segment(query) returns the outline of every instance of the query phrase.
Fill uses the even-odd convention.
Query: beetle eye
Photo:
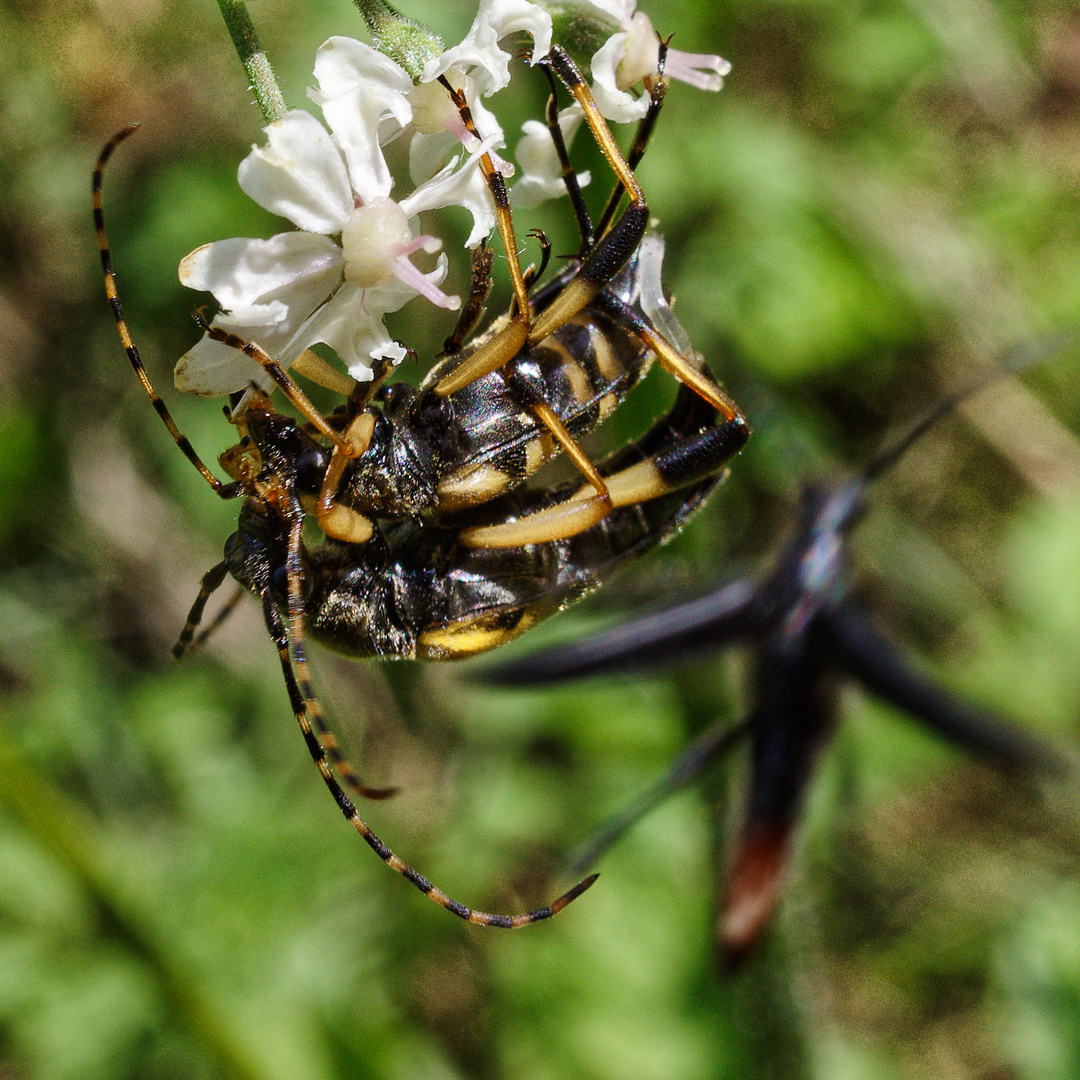
[[[295,458],[294,472],[296,486],[299,491],[312,494],[320,492],[327,467],[327,451],[316,445],[310,445]]]
[[[382,387],[376,394],[376,400],[382,401],[387,411],[391,411],[402,406],[414,393],[413,388],[406,383],[396,382]]]
[[[275,568],[271,576],[271,589],[278,602],[284,605],[288,600],[288,571],[286,566],[282,564]],[[310,598],[313,587],[313,583],[309,575],[305,574],[301,580],[301,589],[302,597],[306,601]]]
[[[410,419],[419,425],[431,429],[445,431],[453,421],[453,406],[449,398],[440,396],[429,390],[415,399],[410,409]]]

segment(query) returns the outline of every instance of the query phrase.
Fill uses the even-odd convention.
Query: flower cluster
[[[443,241],[421,229],[422,213],[455,205],[471,212],[473,225],[465,246],[477,247],[495,228],[494,206],[479,161],[484,155],[504,177],[512,177],[515,168],[496,153],[506,147],[502,128],[482,101],[509,85],[511,54],[500,44],[513,33],[532,37],[531,63],[543,57],[551,47],[553,27],[570,18],[580,40],[583,26],[597,43],[591,62],[594,95],[605,118],[620,123],[636,120],[647,110],[648,96],[628,91],[658,69],[659,40],[647,16],[635,10],[636,0],[540,0],[483,0],[469,33],[458,45],[440,51],[428,45],[408,58],[412,73],[385,52],[347,37],[331,37],[318,51],[310,97],[321,108],[326,127],[307,112],[295,109],[265,129],[267,145],[254,148],[239,168],[239,185],[254,201],[298,227],[267,240],[235,238],[201,246],[181,261],[180,280],[187,287],[211,292],[222,308],[213,324],[258,344],[286,368],[314,343],[329,345],[359,382],[371,379],[374,360],[402,361],[407,349],[389,336],[382,319],[419,295],[438,307],[455,310],[461,301],[441,290],[448,269],[445,253],[426,272],[412,262],[413,255],[439,253]],[[271,389],[266,372],[241,353],[206,336],[178,361],[175,380],[179,389],[208,396],[228,394],[252,383]],[[521,171],[511,196],[520,205],[532,205],[565,191],[547,126],[530,120],[515,151]],[[729,66],[721,58],[668,51],[665,72],[704,89],[719,89]],[[383,150],[393,140],[407,140],[410,192],[399,197]],[[475,124],[469,131],[441,80],[465,94]],[[567,143],[582,120],[574,105],[559,116]]]

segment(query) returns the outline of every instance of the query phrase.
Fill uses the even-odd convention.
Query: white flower
[[[523,174],[513,186],[513,199],[515,207],[530,208],[547,199],[558,197],[567,193],[561,168],[548,125],[531,119],[522,125],[524,136],[517,144],[515,156]],[[583,119],[583,113],[577,103],[559,111],[559,124],[565,145],[569,147]],[[590,182],[591,177],[589,171],[577,172],[578,185],[583,188]]]
[[[419,212],[458,203],[476,209],[486,234],[488,206],[472,202],[473,175],[480,171],[473,157],[455,171],[453,162],[398,203],[390,199],[391,178],[377,140],[368,136],[382,114],[379,108],[358,109],[355,125],[338,116],[332,123],[338,146],[313,116],[295,110],[267,128],[268,146],[254,148],[239,169],[240,187],[263,207],[292,221],[301,231],[280,234],[268,240],[234,239],[212,243],[194,251],[181,262],[180,280],[189,287],[212,292],[224,310],[213,323],[256,343],[286,367],[309,346],[321,341],[334,349],[355,379],[371,379],[371,361],[382,356],[400,362],[406,350],[388,336],[381,319],[419,294],[441,307],[455,308],[460,302],[437,288],[446,275],[446,257],[426,276],[408,260],[420,248],[432,254],[442,244],[435,237],[417,234]],[[176,366],[176,384],[182,390],[207,395],[227,394],[254,382],[269,389],[272,384],[264,371],[244,355],[205,336]],[[341,247],[330,237],[341,234]]]
[[[419,294],[440,307],[455,308],[460,302],[439,289],[448,269],[444,255],[427,275],[411,264],[410,256],[420,250],[434,254],[442,242],[419,231],[419,213],[456,204],[470,210],[474,225],[465,246],[474,247],[495,229],[494,208],[478,159],[485,153],[504,176],[514,169],[494,152],[505,145],[498,121],[479,101],[479,92],[491,94],[509,83],[509,55],[498,44],[509,33],[526,30],[533,36],[535,60],[550,49],[551,19],[546,10],[526,0],[482,0],[471,31],[458,46],[430,60],[417,86],[395,61],[353,38],[331,38],[319,50],[314,71],[319,86],[308,93],[322,109],[330,134],[310,115],[295,110],[267,128],[268,147],[254,149],[239,169],[240,187],[260,205],[292,221],[301,230],[264,240],[234,239],[209,244],[189,254],[180,265],[180,280],[190,288],[211,291],[223,308],[213,323],[257,344],[286,368],[309,346],[321,342],[331,346],[357,380],[371,379],[373,359],[403,360],[407,349],[390,338],[381,320]],[[269,390],[273,383],[260,366],[236,350],[205,337],[177,363],[175,378],[178,389],[210,396],[232,393],[253,382]],[[389,197],[394,183],[381,147],[410,130],[409,169],[414,191],[396,202]],[[466,95],[478,134],[468,132],[444,87],[436,81],[440,75]]]
[[[532,64],[544,57],[551,48],[552,27],[551,16],[543,7],[528,0],[480,0],[478,11],[470,30],[463,41],[432,60],[425,67],[422,82],[429,82],[453,68],[466,73],[477,68],[475,76],[480,93],[487,97],[504,88],[510,81],[509,64],[513,56],[499,47],[500,40],[514,32],[528,32],[533,38]]]
[[[334,138],[309,114],[295,110],[266,129],[268,146],[254,149],[239,168],[240,187],[263,207],[292,221],[302,232],[283,233],[268,240],[233,239],[206,245],[187,256],[180,266],[180,280],[190,288],[211,291],[224,310],[213,323],[255,342],[286,367],[308,347],[322,341],[335,350],[355,379],[370,379],[373,360],[384,356],[400,363],[407,351],[387,335],[382,319],[419,294],[440,307],[456,307],[460,302],[439,290],[447,268],[444,256],[433,271],[424,275],[408,259],[418,250],[434,253],[442,242],[419,232],[417,214],[451,204],[465,206],[474,216],[472,243],[478,243],[494,227],[494,216],[478,162],[486,141],[458,168],[456,157],[397,203],[389,197],[393,182],[378,139],[379,126],[407,124],[412,114],[407,95],[413,87],[395,63],[356,41],[347,58],[337,57],[342,91],[322,104]],[[272,384],[263,369],[242,354],[205,336],[176,366],[177,387],[204,395],[228,394],[253,382],[268,389]],[[341,247],[330,237],[341,234]]]
[[[308,90],[308,96],[320,106],[332,128],[355,113],[384,89],[392,90],[397,108],[386,111],[377,125],[367,124],[363,134],[384,146],[411,130],[409,165],[413,183],[423,183],[442,168],[460,143],[472,154],[484,143],[489,153],[505,145],[501,128],[493,114],[477,101],[474,81],[459,70],[447,71],[447,79],[455,89],[465,90],[479,138],[466,130],[459,111],[440,82],[413,83],[404,69],[366,44],[350,38],[333,36],[317,50],[314,73],[319,86]],[[514,170],[492,154],[500,167],[510,174]]]
[[[593,94],[602,113],[609,120],[623,124],[640,118],[647,112],[649,101],[647,94],[635,97],[626,91],[647,76],[656,73],[659,59],[659,39],[648,16],[636,9],[636,0],[574,0],[570,6],[600,13],[604,21],[613,20],[619,28],[592,57]],[[723,86],[723,77],[730,72],[730,63],[716,55],[687,53],[676,49],[668,49],[664,75],[707,91],[718,91]]]

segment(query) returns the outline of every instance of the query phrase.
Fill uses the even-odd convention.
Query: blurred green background
[[[89,175],[100,144],[122,124],[142,122],[105,181],[111,240],[129,321],[151,373],[186,432],[209,460],[230,441],[217,404],[174,394],[170,366],[198,335],[175,266],[195,245],[231,235],[267,236],[281,227],[238,192],[234,171],[262,125],[214,5],[163,0],[6,0],[0,13],[0,259],[0,1077],[37,1080],[426,1078],[1075,1080],[1080,1073],[1080,809],[1071,791],[1036,792],[1005,782],[851,688],[842,693],[842,728],[822,767],[781,915],[761,955],[734,977],[718,970],[713,940],[714,903],[745,772],[741,757],[657,810],[602,861],[599,884],[555,921],[510,935],[461,925],[381,865],[339,817],[303,750],[255,604],[248,601],[204,653],[176,666],[167,654],[197,587],[235,521],[173,447],[132,376],[104,302],[89,212]],[[640,176],[669,244],[667,274],[680,318],[748,414],[756,433],[725,486],[677,542],[512,648],[572,638],[606,618],[762,567],[789,517],[801,477],[850,469],[968,369],[1055,327],[1074,327],[1080,303],[1080,14],[1065,2],[656,0],[645,9],[677,48],[725,55],[734,70],[719,96],[675,84]],[[395,801],[367,808],[372,825],[404,857],[464,902],[500,911],[539,905],[561,889],[560,857],[658,774],[697,730],[744,709],[742,657],[705,658],[662,676],[522,694],[478,690],[465,667],[352,665],[320,652],[316,675],[333,720],[368,780],[402,787]],[[857,540],[864,595],[898,639],[944,681],[1072,747],[1080,714],[1080,367],[1075,350],[980,395],[926,438],[880,486]],[[302,104],[316,46],[330,33],[362,33],[347,0],[265,0],[251,9],[291,104]],[[672,398],[671,382],[653,375],[611,423],[615,440],[632,437]],[[474,14],[468,2],[406,5],[456,42]],[[448,327],[410,309],[398,332],[428,358]],[[524,93],[501,115],[509,131],[543,108],[543,80],[523,73]],[[566,205],[551,205],[522,220],[566,237]],[[581,137],[574,151],[606,194],[605,168]]]

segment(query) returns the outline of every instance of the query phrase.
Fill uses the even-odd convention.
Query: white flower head
[[[425,274],[410,261],[416,252],[436,253],[442,241],[420,231],[420,213],[458,204],[471,212],[474,224],[465,246],[474,247],[495,229],[494,206],[478,159],[486,154],[498,171],[510,176],[514,169],[494,152],[505,145],[500,124],[478,99],[508,84],[510,55],[500,47],[501,38],[521,30],[532,34],[535,59],[550,50],[551,18],[544,9],[526,0],[482,0],[475,22],[463,42],[428,61],[417,84],[395,60],[354,39],[330,38],[317,53],[312,99],[321,107],[329,132],[309,114],[294,110],[266,129],[268,146],[254,148],[239,169],[240,187],[261,206],[292,221],[301,230],[264,240],[236,239],[211,243],[189,254],[180,265],[180,280],[191,288],[211,291],[223,308],[213,323],[257,344],[286,368],[306,349],[320,341],[332,347],[358,381],[372,378],[374,359],[403,360],[407,350],[388,336],[382,319],[418,295],[443,308],[456,308],[460,301],[439,289],[448,269],[445,255]],[[178,389],[210,396],[232,393],[253,382],[269,390],[273,383],[261,367],[236,350],[205,337],[178,362],[175,375]],[[410,194],[396,200],[391,195],[394,184],[382,147],[409,130]],[[439,76],[467,99],[476,130],[468,131]]]
[[[240,187],[263,207],[290,220],[300,229],[265,240],[237,239],[217,242],[194,251],[180,265],[180,281],[192,288],[211,291],[224,310],[213,323],[256,343],[286,367],[307,348],[321,341],[334,349],[355,379],[371,379],[373,359],[388,358],[399,363],[407,351],[386,332],[382,319],[418,295],[441,307],[456,308],[460,301],[439,289],[448,269],[444,255],[431,272],[423,273],[409,259],[419,250],[434,254],[442,244],[436,237],[419,232],[419,213],[450,205],[463,205],[474,214],[473,243],[478,243],[494,227],[494,216],[477,157],[488,149],[486,139],[463,161],[459,154],[398,202],[389,197],[394,183],[379,138],[388,126],[398,131],[411,120],[411,82],[398,66],[367,45],[347,39],[332,39],[321,49],[317,69],[322,87],[331,86],[322,103],[330,134],[312,115],[295,110],[267,128],[267,146],[255,147],[239,168]],[[179,389],[206,395],[228,394],[253,382],[268,389],[272,384],[265,372],[246,356],[205,336],[177,365],[176,380]]]
[[[469,193],[479,166],[473,158],[455,170],[455,161],[397,203],[388,196],[393,183],[374,131],[385,113],[407,120],[408,106],[403,92],[396,101],[383,83],[377,95],[359,100],[355,112],[327,110],[334,139],[313,116],[297,109],[266,129],[268,146],[255,147],[239,168],[240,187],[261,206],[292,221],[301,231],[280,234],[268,240],[234,239],[209,244],[188,255],[180,265],[180,281],[189,287],[211,291],[224,310],[213,323],[256,343],[286,367],[313,343],[329,344],[359,381],[372,378],[372,360],[385,357],[399,363],[407,351],[386,333],[381,319],[419,294],[440,307],[455,308],[461,303],[440,290],[447,268],[445,256],[425,275],[409,259],[416,251],[436,252],[442,241],[419,232],[419,212],[452,204],[475,205]],[[272,384],[265,372],[244,355],[205,336],[177,365],[176,380],[179,389],[210,396],[231,393],[253,382],[268,389]],[[487,230],[487,208],[475,202]]]
[[[554,0],[544,0],[570,21],[583,20],[607,38],[591,57],[592,93],[603,115],[610,121],[624,123],[640,119],[648,109],[648,94],[636,96],[626,92],[658,69],[660,40],[645,12],[636,10],[637,0],[572,0],[556,4]],[[707,91],[717,91],[723,86],[723,77],[730,72],[730,63],[716,55],[687,53],[676,49],[667,49],[664,75]]]

